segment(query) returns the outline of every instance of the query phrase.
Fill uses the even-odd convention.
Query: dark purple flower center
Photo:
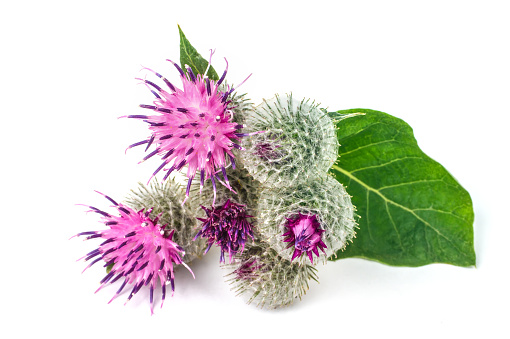
[[[280,157],[280,153],[276,149],[282,146],[278,145],[275,145],[267,143],[264,143],[256,145],[256,154],[261,158],[267,161],[274,160],[278,159]]]
[[[274,142],[265,142],[255,145],[255,154],[262,159],[266,161],[273,161],[281,158],[283,155],[281,148],[283,146],[277,143],[284,137],[271,133],[266,137]]]

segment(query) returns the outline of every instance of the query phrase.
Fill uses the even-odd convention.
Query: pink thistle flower
[[[113,283],[124,277],[122,285],[108,303],[112,302],[121,292],[127,284],[133,285],[133,289],[129,295],[126,303],[144,286],[150,285],[150,302],[151,314],[153,314],[154,289],[159,280],[161,286],[162,296],[161,308],[165,299],[166,291],[166,283],[170,282],[173,296],[175,286],[173,265],[183,264],[193,274],[189,267],[181,259],[185,252],[179,245],[172,241],[174,230],[167,230],[164,225],[158,224],[159,216],[153,219],[149,216],[152,209],[136,211],[115,201],[108,196],[104,195],[114,206],[121,215],[115,216],[91,206],[87,206],[91,211],[103,215],[102,219],[109,228],[105,230],[84,232],[79,233],[75,236],[87,236],[85,240],[96,238],[106,239],[97,248],[78,260],[84,259],[86,262],[96,257],[83,271],[102,260],[106,262],[104,267],[111,266],[111,270],[100,282],[101,286],[97,289],[95,294],[108,283]]]
[[[235,88],[224,85],[225,91],[220,89],[228,70],[228,63],[225,71],[218,81],[211,80],[207,76],[195,75],[190,67],[186,68],[187,72],[174,62],[167,60],[173,63],[180,75],[183,86],[183,90],[176,87],[160,74],[149,69],[148,70],[164,81],[169,90],[165,90],[151,81],[139,79],[147,85],[156,98],[151,106],[143,104],[139,107],[151,110],[156,114],[150,115],[127,115],[128,118],[141,119],[149,124],[149,128],[152,133],[148,139],[130,145],[128,149],[137,146],[146,144],[146,152],[153,143],[157,145],[153,151],[143,158],[142,162],[157,154],[162,156],[163,163],[152,174],[151,179],[164,168],[170,165],[163,179],[165,181],[173,170],[179,171],[186,165],[188,166],[186,175],[188,179],[185,202],[189,196],[190,185],[196,174],[200,173],[201,190],[204,184],[204,180],[211,179],[215,191],[216,179],[220,178],[217,173],[222,172],[226,187],[231,189],[225,171],[228,161],[235,168],[233,148],[242,149],[238,142],[238,138],[259,133],[238,133],[245,125],[233,122],[233,111],[234,107],[229,98]]]
[[[282,241],[290,243],[286,248],[295,247],[295,248],[291,261],[305,253],[307,253],[311,263],[313,263],[313,258],[312,253],[319,257],[318,247],[325,254],[324,248],[328,248],[327,247],[321,238],[321,234],[325,232],[321,227],[316,215],[303,215],[299,212],[295,219],[290,219],[286,218],[288,223],[287,224],[288,231],[281,236],[288,237]]]
[[[203,227],[197,234],[194,239],[196,239],[200,236],[208,239],[208,246],[203,254],[206,254],[215,242],[221,249],[220,264],[225,262],[224,252],[229,253],[229,262],[231,262],[233,255],[243,252],[247,238],[250,237],[254,240],[253,225],[246,220],[254,216],[247,215],[245,205],[238,204],[228,199],[223,206],[209,208],[202,206],[202,209],[206,212],[207,218],[196,218],[203,223]]]

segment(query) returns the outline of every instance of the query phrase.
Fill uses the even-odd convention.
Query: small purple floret
[[[210,209],[202,206],[207,216],[206,218],[196,218],[203,223],[203,227],[194,238],[196,239],[200,236],[208,239],[208,245],[206,253],[214,243],[221,248],[220,260],[221,264],[225,262],[225,251],[229,256],[229,263],[234,255],[242,253],[244,249],[247,238],[250,237],[254,240],[253,225],[247,220],[253,216],[247,214],[245,205],[238,204],[228,199],[225,204],[219,207],[213,207]]]
[[[267,143],[261,143],[263,144],[258,144],[256,147],[256,154],[261,158],[267,161],[275,160],[281,157],[280,153],[277,149],[281,147],[280,145],[276,145]]]
[[[304,215],[300,213],[293,219],[287,219],[287,226],[288,231],[281,236],[286,237],[283,241],[285,242],[289,242],[288,248],[294,246],[295,249],[291,261],[300,256],[304,253],[307,253],[311,263],[313,263],[313,258],[312,253],[319,257],[319,253],[318,249],[325,253],[324,249],[327,247],[320,237],[325,231],[321,227],[316,215]]]

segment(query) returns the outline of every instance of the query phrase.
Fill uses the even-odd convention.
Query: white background
[[[246,338],[283,337],[372,338],[471,337],[508,338],[509,294],[508,256],[509,230],[508,138],[510,70],[508,1],[174,1],[88,1],[3,1],[0,6],[0,76],[2,212],[1,239],[1,298],[0,335],[4,338],[39,337],[96,338],[166,338],[201,337]],[[253,74],[242,88],[256,103],[277,93],[289,92],[314,99],[330,109],[369,108],[384,111],[405,120],[412,126],[421,149],[445,166],[472,195],[476,218],[474,227],[477,269],[438,264],[417,268],[398,268],[358,259],[341,260],[319,267],[320,284],[313,283],[303,300],[286,309],[268,311],[244,304],[224,282],[225,270],[219,267],[217,249],[193,266],[196,281],[185,270],[177,272],[176,293],[151,318],[145,289],[124,307],[125,294],[107,306],[118,285],[93,294],[104,272],[99,266],[80,274],[86,263],[74,261],[99,244],[69,238],[72,234],[100,228],[98,215],[85,214],[81,203],[107,208],[106,201],[92,191],[100,190],[120,201],[138,181],[146,181],[159,163],[153,160],[137,166],[144,150],[134,149],[124,154],[126,146],[147,137],[142,123],[117,117],[141,112],[137,105],[151,101],[150,93],[133,78],[144,75],[140,65],[151,67],[178,83],[177,73],[164,59],[179,59],[178,24],[203,56],[216,47],[214,64],[219,73],[224,69],[223,57],[229,58],[229,82],[236,84]]]

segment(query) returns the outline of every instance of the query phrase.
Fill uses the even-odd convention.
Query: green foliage
[[[206,70],[208,65],[208,61],[203,58],[191,44],[184,34],[179,25],[178,27],[180,38],[180,60],[181,66],[185,71],[185,65],[189,65],[195,74],[204,74]],[[214,69],[211,64],[208,71],[207,76],[212,80],[219,80],[218,75]]]
[[[337,253],[338,257],[329,259],[336,260],[341,258],[356,257],[374,260],[391,265],[404,266],[418,266],[434,263],[445,263],[461,266],[473,266],[476,262],[473,241],[473,224],[474,216],[471,198],[468,193],[448,172],[445,168],[422,152],[418,146],[410,126],[403,121],[385,113],[366,109],[352,109],[329,113],[336,122],[338,140],[340,144],[338,162],[329,170],[339,182],[345,185],[360,216],[356,239],[344,250]],[[364,116],[355,116],[345,120],[337,120],[350,113],[364,113]]]

